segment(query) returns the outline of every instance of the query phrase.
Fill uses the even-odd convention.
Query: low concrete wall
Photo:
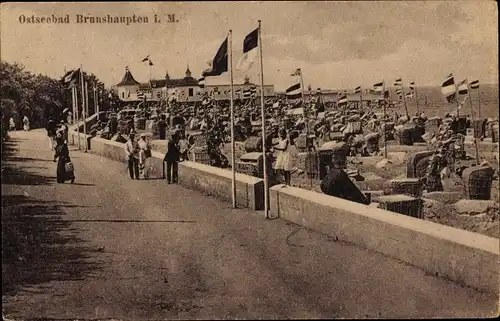
[[[179,163],[179,183],[185,186],[225,200],[232,200],[231,188],[232,186],[231,175],[231,171],[226,170],[192,162],[187,161]],[[259,210],[263,209],[264,187],[263,180],[246,175],[236,173],[236,202],[238,206]],[[92,147],[91,152],[104,157],[125,163],[126,161],[124,146],[125,144],[99,138],[92,138]],[[152,157],[151,162],[154,174],[154,176],[163,177],[163,162],[164,154],[157,151],[152,151]]]
[[[75,131],[70,130],[69,132],[68,130],[68,144],[71,145],[78,146],[78,139],[80,142],[80,147],[83,151],[85,149],[85,145],[87,145],[87,150],[91,149],[91,142],[92,136],[90,135],[86,135],[82,133],[79,133],[79,134]]]
[[[206,193],[228,201],[232,200],[232,175],[231,171],[193,162],[188,161],[179,163],[179,180],[180,184],[202,191]],[[264,207],[264,183],[262,179],[257,178],[244,174],[236,173],[236,202],[238,206],[246,207],[256,210],[262,210]]]
[[[336,238],[343,241],[359,245],[371,250],[377,251],[423,269],[429,272],[475,288],[495,293],[499,293],[499,240],[494,238],[414,218],[306,190],[278,185],[270,189],[270,209],[273,215]]]

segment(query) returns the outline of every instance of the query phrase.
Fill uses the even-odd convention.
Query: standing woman
[[[63,183],[69,180],[73,183],[75,179],[73,166],[69,154],[69,150],[63,136],[59,132],[56,139],[57,143],[56,150],[53,161],[56,162],[58,158],[57,167],[57,183]]]
[[[138,142],[139,148],[140,149],[139,156],[139,167],[145,179],[148,179],[150,175],[151,169],[151,159],[150,159],[152,155],[151,150],[151,146],[149,142],[149,141],[144,133],[142,133]]]
[[[278,151],[278,153],[275,166],[275,170],[281,171],[284,176],[286,185],[291,185],[291,170],[293,166],[293,161],[291,156],[289,139],[287,137],[287,133],[285,129],[280,129],[280,135],[281,141],[275,145],[274,149]]]
[[[25,115],[23,119],[24,132],[25,131],[29,131],[30,129],[30,123],[28,117]]]

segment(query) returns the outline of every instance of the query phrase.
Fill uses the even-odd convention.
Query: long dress
[[[142,139],[141,138],[138,142],[138,144],[140,149],[139,156],[139,160],[140,168],[143,174],[144,178],[148,179],[150,175],[151,171],[151,160],[148,154],[151,149],[148,142]]]
[[[293,160],[291,156],[290,145],[287,138],[281,140],[278,145],[278,148],[282,149],[286,147],[286,149],[284,150],[279,150],[278,153],[276,161],[275,168],[277,170],[291,171],[293,167]]]
[[[30,130],[30,126],[29,119],[26,117],[24,117],[23,122],[24,126],[23,124],[23,127],[25,131],[29,131]]]
[[[69,154],[69,150],[66,144],[65,143],[60,145],[56,146],[56,151],[55,158],[58,158],[57,169],[57,182],[60,183],[64,183],[64,182],[69,180],[74,181],[75,178],[73,170],[72,172],[67,172],[66,169],[66,164],[71,161]]]

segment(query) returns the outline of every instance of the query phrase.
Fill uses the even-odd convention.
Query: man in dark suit
[[[322,192],[328,195],[344,199],[362,204],[369,205],[369,201],[366,197],[351,180],[347,174],[342,168],[342,158],[337,154],[333,152],[332,161],[332,167],[329,172],[324,178],[321,184],[321,188]]]
[[[178,164],[180,156],[180,150],[178,142],[179,142],[179,134],[180,133],[176,132],[172,135],[172,139],[168,142],[167,151],[164,158],[163,165],[163,171],[165,174],[165,161],[167,164],[167,172],[166,176],[168,184],[174,183],[178,183]]]

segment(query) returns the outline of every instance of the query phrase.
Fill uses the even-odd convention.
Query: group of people
[[[23,130],[25,131],[29,131],[30,129],[30,122],[29,118],[25,115],[23,118],[22,123],[23,121]],[[16,123],[13,117],[10,117],[9,122],[9,129],[12,131],[16,131],[17,129]]]
[[[136,132],[132,129],[128,135],[129,137],[124,147],[130,178],[139,180],[141,175],[147,180],[150,176],[152,167],[151,164],[152,150],[151,145],[145,133],[140,134],[140,138],[136,141]],[[168,184],[174,183],[178,183],[178,162],[186,157],[185,154],[181,153],[181,148],[180,144],[181,136],[179,132],[174,132],[168,143],[166,152],[163,161],[163,178],[167,180]]]

